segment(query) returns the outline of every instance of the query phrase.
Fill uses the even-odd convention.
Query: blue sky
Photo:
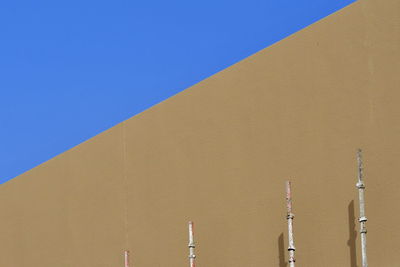
[[[132,116],[162,101],[221,70],[274,43],[353,2],[353,0],[205,0],[200,1],[176,0],[165,1],[157,0],[138,1],[118,0],[109,1],[99,0],[40,1],[14,0],[0,3],[0,184],[36,166]]]

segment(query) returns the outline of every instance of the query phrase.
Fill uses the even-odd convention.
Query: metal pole
[[[188,243],[189,251],[189,267],[195,267],[195,257],[196,259],[195,252],[194,234],[193,227],[193,223],[191,220],[188,225],[189,227],[189,245]]]
[[[360,225],[361,247],[362,257],[362,267],[367,267],[368,265],[367,261],[366,240],[366,236],[367,232],[366,225],[367,219],[365,215],[365,185],[363,181],[363,171],[362,154],[362,150],[358,149],[357,153],[358,171],[358,181],[356,185],[358,189],[359,197],[359,209],[360,215],[359,219]]]
[[[129,251],[126,250],[124,253],[124,267],[129,267]]]
[[[294,215],[292,212],[292,205],[291,186],[291,182],[287,180],[286,185],[286,191],[287,211],[288,231],[288,238],[289,244],[288,248],[289,258],[289,267],[295,267],[295,250],[293,234],[293,223]]]

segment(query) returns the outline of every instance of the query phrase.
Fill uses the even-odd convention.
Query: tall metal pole
[[[361,247],[362,257],[362,267],[368,267],[367,258],[366,236],[367,232],[366,225],[367,219],[365,215],[365,185],[363,181],[363,169],[362,154],[362,150],[358,149],[357,153],[358,171],[358,181],[356,185],[358,189],[359,197],[359,209],[360,215],[359,219],[360,225]]]
[[[288,231],[288,238],[289,244],[288,248],[289,258],[289,267],[295,267],[295,250],[293,234],[293,223],[294,215],[292,212],[292,205],[291,186],[291,182],[287,180],[286,185],[286,191],[287,211]]]
[[[126,250],[124,253],[124,267],[129,267],[129,251]]]
[[[196,259],[195,252],[195,247],[194,236],[193,223],[191,220],[188,225],[189,227],[189,245],[188,243],[189,251],[189,267],[195,267],[195,257]]]

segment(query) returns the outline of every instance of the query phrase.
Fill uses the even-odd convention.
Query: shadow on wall
[[[279,263],[279,267],[286,267],[287,265],[286,261],[285,260],[285,254],[286,250],[284,246],[284,237],[283,233],[281,233],[278,238],[278,249]]]
[[[355,213],[354,204],[354,200],[351,200],[348,206],[348,210],[349,230],[349,239],[347,242],[348,248],[349,246],[350,260],[350,267],[357,267],[356,243],[357,234],[355,220],[356,220]]]

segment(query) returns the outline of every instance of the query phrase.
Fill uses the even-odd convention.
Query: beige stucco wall
[[[368,231],[368,247],[370,266],[389,267],[397,266],[396,258],[400,250],[400,233],[395,225],[400,219],[400,122],[399,88],[400,4],[399,0],[361,0],[348,7],[237,64],[26,173],[0,186],[0,266],[15,267],[37,266],[46,267],[109,267],[123,266],[123,250],[130,249],[134,267],[167,267],[187,265],[187,220],[194,220],[196,224],[198,266],[240,267],[265,266],[285,266],[286,231],[284,181],[291,178],[293,184],[297,260],[298,266],[355,266],[360,254],[356,232],[357,203],[355,150],[360,147],[364,148]]]

